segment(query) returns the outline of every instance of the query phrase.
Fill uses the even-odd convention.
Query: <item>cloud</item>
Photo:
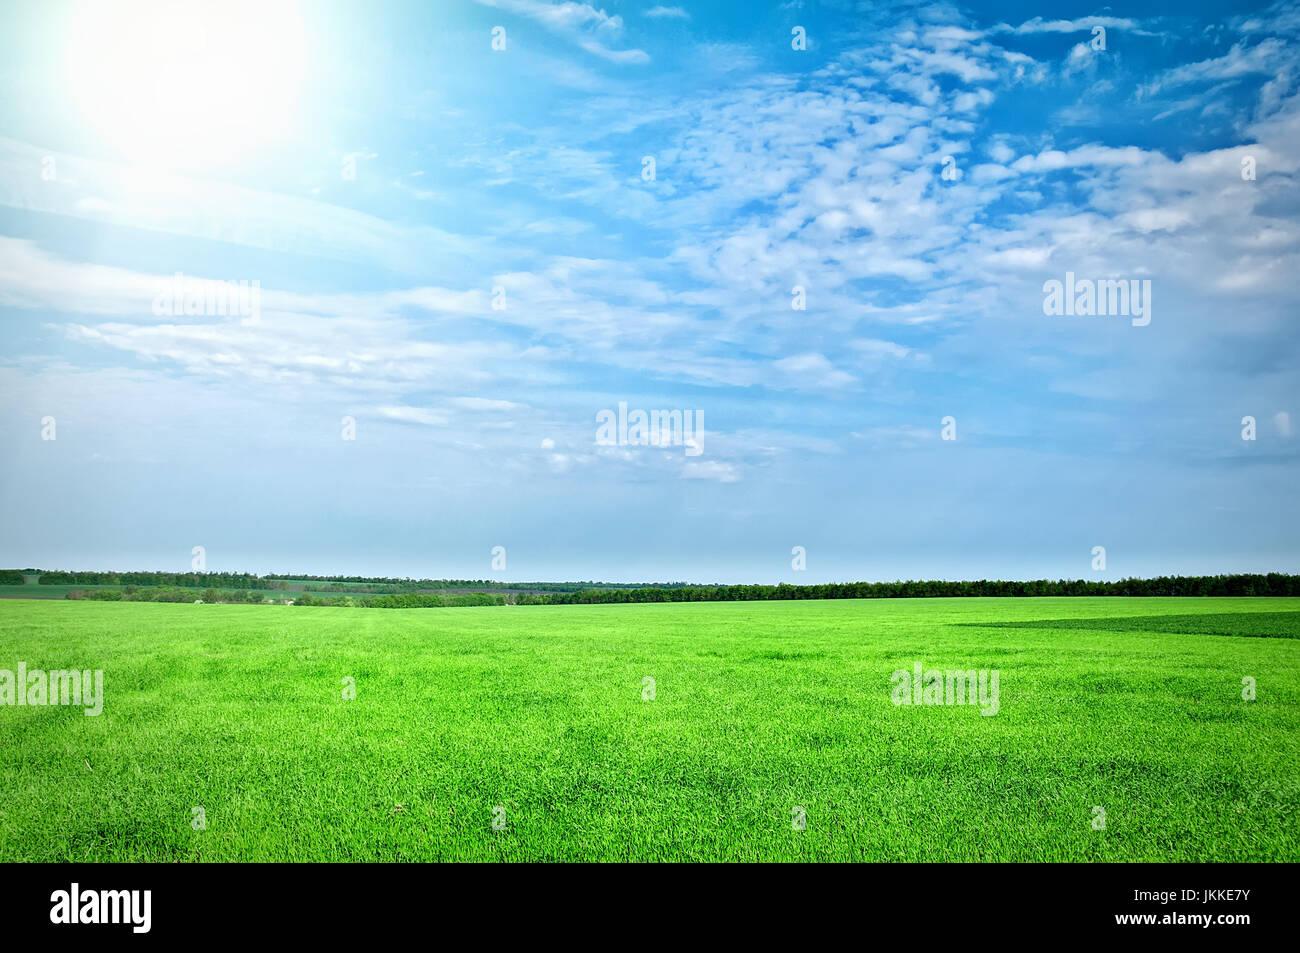
[[[740,475],[735,465],[725,462],[708,460],[710,461],[687,461],[682,468],[682,477],[689,479],[713,480],[723,483],[732,483],[740,481]]]
[[[874,449],[895,449],[899,448],[912,449],[931,443],[939,436],[939,427],[931,429],[908,424],[897,425],[888,424],[851,432],[850,436],[855,440],[863,441]]]
[[[458,408],[482,412],[518,411],[526,408],[526,405],[506,400],[492,399],[477,397],[459,397],[449,400],[450,404]]]
[[[644,15],[649,18],[658,18],[669,19],[673,18],[686,20],[690,20],[690,14],[684,9],[680,7],[655,6],[646,11]]]
[[[480,4],[524,16],[537,21],[553,32],[574,42],[588,52],[615,63],[646,63],[650,61],[649,55],[640,49],[613,50],[595,37],[618,36],[623,30],[623,19],[617,15],[612,16],[587,4],[567,0],[557,3],[550,3],[543,0],[475,0]]]
[[[627,64],[640,64],[649,62],[650,58],[648,54],[638,49],[613,50],[596,41],[583,39],[578,41],[578,45],[583,49],[612,63]]]
[[[904,359],[913,353],[912,349],[887,340],[875,339],[859,339],[848,342],[851,348],[861,353],[866,357],[874,360],[890,358],[897,359]]]
[[[816,389],[838,389],[846,387],[854,383],[856,379],[851,375],[835,368],[825,356],[818,353],[802,353],[775,361],[772,365],[784,376],[791,386]]]
[[[377,408],[378,413],[388,419],[404,423],[437,427],[445,426],[449,421],[446,415],[423,408],[400,406],[382,406]]]
[[[1222,56],[1176,67],[1163,72],[1154,81],[1139,88],[1139,95],[1149,95],[1167,88],[1176,87],[1198,82],[1208,82],[1239,78],[1253,74],[1270,75],[1278,71],[1287,50],[1285,42],[1275,38],[1266,38],[1254,46],[1246,47],[1241,44],[1236,44]]]
[[[1084,70],[1088,67],[1096,65],[1097,59],[1088,43],[1080,42],[1071,48],[1062,68],[1064,75],[1068,76]]]
[[[0,136],[0,204],[30,212],[67,216],[88,223],[152,231],[274,252],[365,263],[399,271],[427,273],[429,260],[442,262],[449,272],[464,271],[483,249],[484,243],[472,236],[455,235],[431,226],[400,224],[370,214],[316,200],[85,158]],[[45,155],[57,160],[58,178],[40,188],[31,187],[31,169],[40,169]]]
[[[1141,30],[1139,21],[1126,18],[1102,17],[1084,17],[1071,20],[1061,19],[1048,21],[1040,17],[1035,17],[1017,26],[1002,23],[989,29],[991,33],[1009,33],[1019,35],[1029,35],[1045,33],[1067,33],[1091,31],[1094,26],[1100,26],[1108,30],[1113,29],[1127,30],[1144,35],[1152,35]]]

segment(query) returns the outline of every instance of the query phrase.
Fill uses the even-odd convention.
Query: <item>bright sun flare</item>
[[[133,164],[169,168],[211,168],[225,165],[255,150],[283,130],[290,120],[304,69],[304,35],[296,4],[279,0],[134,0],[130,2],[84,4],[71,23],[68,70],[70,85],[84,116],[102,138]]]

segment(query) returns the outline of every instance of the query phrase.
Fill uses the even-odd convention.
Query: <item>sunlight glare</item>
[[[72,91],[84,116],[102,139],[133,164],[160,168],[218,168],[243,158],[281,134],[290,122],[304,71],[304,32],[296,4],[287,0],[133,0],[120,3],[86,3],[72,21],[67,68]]]

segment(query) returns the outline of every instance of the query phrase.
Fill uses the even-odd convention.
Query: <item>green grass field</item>
[[[0,707],[0,861],[479,860],[801,860],[1298,861],[1300,842],[1300,599],[1057,598],[893,600],[389,610],[0,600],[0,667],[104,669],[103,715],[89,718],[77,707]],[[991,718],[968,706],[895,706],[890,675],[919,661],[931,667],[1000,671],[1000,712]],[[1242,700],[1245,676],[1257,680],[1257,699]],[[343,678],[355,678],[355,700],[343,698]],[[1094,807],[1105,808],[1105,830],[1094,830]],[[202,806],[207,829],[194,830],[194,808]],[[643,698],[645,677],[655,679],[653,700]]]

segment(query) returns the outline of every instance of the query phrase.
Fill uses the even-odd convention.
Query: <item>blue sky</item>
[[[0,566],[189,569],[193,546],[205,547],[208,569],[489,577],[492,547],[506,547],[505,579],[788,581],[938,577],[1086,577],[1299,569],[1296,275],[1300,267],[1300,8],[1298,4],[979,4],[467,2],[280,5],[233,0],[217,8],[116,4],[110,20],[81,3],[5,3],[0,112]],[[704,417],[700,449],[598,444],[596,416],[625,402],[630,408],[696,410]],[[1151,281],[1150,324],[1121,315],[1044,315],[1044,281],[1080,278]],[[189,279],[258,282],[259,319],[155,311],[176,272]],[[806,570],[792,569],[792,547],[806,548]],[[1106,547],[1106,570],[1093,570],[1093,546]],[[1242,417],[1256,418],[1255,440],[1242,440]]]

